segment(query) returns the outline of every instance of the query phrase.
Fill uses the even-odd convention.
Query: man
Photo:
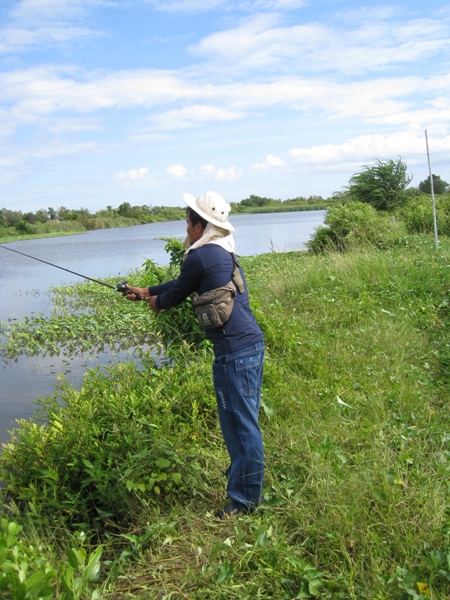
[[[225,519],[237,514],[251,512],[259,504],[264,484],[264,454],[262,436],[258,421],[265,346],[263,334],[250,308],[244,274],[239,266],[243,287],[237,291],[230,317],[223,325],[212,328],[205,328],[205,335],[213,343],[215,358],[213,365],[213,380],[221,429],[231,462],[228,472],[227,494],[231,501],[230,505],[215,513],[218,518]],[[188,206],[186,214],[187,233],[190,244],[185,256],[179,277],[173,281],[147,288],[128,286],[130,292],[127,297],[132,300],[140,296],[148,302],[151,310],[157,313],[178,305],[195,291],[200,295],[224,286],[230,282],[235,267],[233,227],[228,220],[230,206],[219,193],[207,192],[198,198],[186,193],[183,198]]]

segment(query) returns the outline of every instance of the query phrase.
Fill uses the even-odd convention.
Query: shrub
[[[394,228],[389,217],[379,215],[373,206],[359,202],[348,202],[343,204],[339,204],[331,208],[326,215],[324,222],[327,226],[318,228],[311,240],[307,243],[307,247],[310,252],[317,254],[326,251],[345,251],[356,246],[368,244],[382,249],[392,245],[398,240],[398,233]]]
[[[109,523],[113,527],[127,524],[132,515],[137,516],[144,506],[165,506],[186,492],[186,477],[189,470],[186,462],[159,432],[159,423],[163,413],[167,427],[187,417],[180,415],[180,406],[172,415],[173,400],[179,393],[181,376],[170,369],[156,369],[151,365],[141,373],[133,363],[122,363],[103,372],[87,371],[81,393],[66,384],[60,386],[59,397],[51,397],[42,402],[43,408],[39,416],[28,421],[19,421],[20,429],[14,432],[10,442],[4,445],[0,463],[0,477],[5,485],[5,492],[18,504],[32,505],[40,514],[51,515],[69,527],[82,523],[84,528],[96,528],[98,523]],[[164,409],[164,399],[167,395],[171,411]]]
[[[421,233],[434,233],[434,224],[431,195],[422,195],[410,201],[399,214],[403,221],[408,232],[412,234]],[[436,216],[438,233],[444,235],[450,235],[450,198],[446,196],[441,196],[435,200],[436,212]]]
[[[191,298],[187,298],[179,305],[159,314],[157,321],[153,320],[151,326],[156,329],[165,352],[174,351],[180,343],[204,347],[210,347],[210,342],[205,339],[203,330],[195,316],[191,303]],[[181,241],[171,238],[163,238],[166,242],[165,251],[170,255],[169,268],[158,268],[153,261],[147,260],[144,266],[145,277],[149,281],[148,285],[156,285],[175,278],[179,275],[185,249]]]
[[[33,232],[33,228],[31,224],[26,221],[22,219],[17,223],[15,227],[18,233],[23,234],[32,234]]]
[[[56,597],[62,600],[76,600],[86,596],[88,584],[98,581],[102,549],[100,545],[89,557],[84,547],[70,548],[67,552],[67,560],[60,561],[58,571],[54,568],[50,559],[48,550],[43,543],[31,544],[24,540],[22,525],[2,518],[0,524],[0,592],[3,599],[20,600],[36,598],[43,600],[51,600]],[[59,591],[58,579],[61,575],[61,586],[65,591]],[[84,542],[84,535],[79,534],[79,541]],[[97,597],[95,593],[90,598]]]

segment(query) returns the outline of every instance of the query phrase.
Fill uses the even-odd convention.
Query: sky
[[[127,202],[134,206],[182,206],[185,191],[197,196],[208,190],[219,191],[229,202],[238,202],[252,195],[282,199],[319,195],[325,198],[345,189],[352,175],[380,160],[403,160],[415,187],[429,175],[426,134],[433,173],[450,183],[450,4],[439,0],[392,2],[328,0],[0,0],[0,208],[30,212],[50,208],[86,209],[93,212]]]

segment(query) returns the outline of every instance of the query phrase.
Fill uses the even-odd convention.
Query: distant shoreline
[[[276,213],[289,212],[301,212],[321,210],[327,210],[330,203],[324,203],[322,204],[300,205],[271,206],[240,208],[237,210],[232,210],[231,215]],[[0,234],[0,244],[16,241],[21,241],[35,239],[83,234],[96,229],[103,229],[106,227],[100,227],[92,229],[82,229],[70,231],[58,231],[57,229],[62,223],[55,223],[51,225],[56,229],[47,233],[22,234],[2,236]],[[115,228],[151,224],[144,222],[140,223],[131,218],[129,223],[124,222],[124,219],[120,219],[116,224],[112,223],[108,228]],[[171,222],[179,219],[168,219],[163,221],[152,221],[155,222]]]

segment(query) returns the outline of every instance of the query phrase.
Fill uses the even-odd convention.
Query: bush
[[[61,562],[57,571],[50,562],[48,549],[43,543],[31,544],[23,541],[23,527],[17,523],[2,518],[0,524],[0,591],[3,599],[20,600],[36,598],[43,600],[51,600],[56,597],[62,600],[76,600],[86,596],[87,588],[89,584],[97,581],[100,568],[100,559],[103,547],[99,546],[89,557],[84,547],[72,548],[68,549],[67,554],[68,559]],[[59,576],[64,591],[59,590]],[[84,540],[84,536],[80,533],[79,538],[80,543]],[[91,598],[95,597],[95,591]]]
[[[176,307],[172,308],[168,311],[158,314],[158,320],[152,322],[151,327],[155,326],[166,355],[177,348],[180,343],[204,347],[211,347],[210,342],[206,339],[202,328],[195,316],[191,303],[191,298],[189,297]],[[186,250],[181,241],[171,238],[163,238],[166,242],[165,251],[170,255],[169,268],[160,268],[151,260],[147,260],[144,266],[145,277],[148,283],[145,285],[157,285],[178,277],[183,259],[184,254]]]
[[[342,252],[361,245],[370,245],[383,249],[397,243],[399,236],[389,217],[380,215],[371,205],[358,202],[349,202],[332,207],[328,212],[324,221],[327,227],[320,226],[307,244],[308,251],[317,254],[326,251],[338,251]]]
[[[42,402],[40,420],[36,417],[29,421],[21,420],[9,443],[4,445],[0,463],[0,479],[5,483],[5,493],[18,504],[32,505],[39,514],[45,514],[69,528],[77,524],[91,530],[101,523],[100,529],[125,525],[147,506],[162,507],[171,503],[186,492],[189,469],[186,462],[160,433],[160,424],[162,417],[169,428],[179,421],[191,420],[183,410],[185,403],[180,400],[174,411],[172,401],[180,394],[181,367],[178,372],[168,369],[157,370],[150,364],[147,370],[141,371],[132,363],[122,363],[106,372],[87,371],[81,393],[66,384],[60,387],[59,397],[51,397]],[[186,398],[192,404],[192,398]]]
[[[15,227],[18,233],[23,234],[32,234],[33,232],[33,227],[31,224],[24,220],[20,220],[16,225]]]
[[[401,211],[399,215],[403,220],[408,233],[414,234],[421,233],[434,233],[434,224],[431,195],[422,195],[410,201]],[[436,216],[438,233],[444,235],[450,235],[450,197],[441,196],[435,200],[436,212]]]

